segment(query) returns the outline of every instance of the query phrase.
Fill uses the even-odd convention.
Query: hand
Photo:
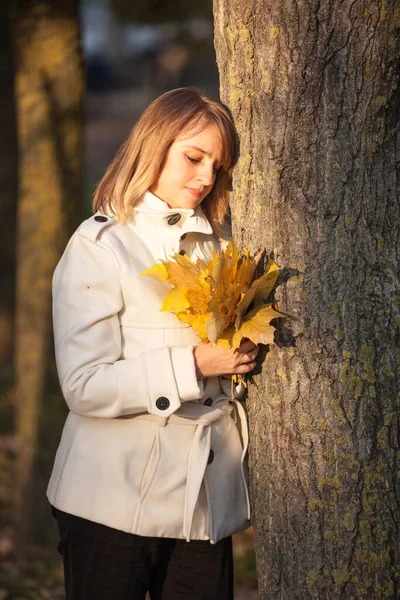
[[[197,377],[200,379],[213,376],[225,376],[228,378],[235,374],[244,374],[250,372],[256,366],[255,359],[259,351],[259,347],[249,340],[244,338],[241,343],[239,348],[234,351],[225,349],[221,346],[211,343],[202,343],[195,347],[193,354],[195,362]]]

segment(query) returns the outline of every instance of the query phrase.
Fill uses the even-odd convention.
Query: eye
[[[214,172],[217,173],[222,169],[222,165],[218,166],[215,166],[214,164]]]
[[[200,162],[200,160],[196,158],[192,157],[188,156],[190,155],[185,155],[188,161],[193,164],[196,164]]]

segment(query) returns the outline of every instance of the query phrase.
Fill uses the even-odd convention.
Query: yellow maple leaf
[[[162,283],[169,283],[169,277],[167,269],[165,264],[157,264],[150,267],[141,273],[140,276],[150,276]]]
[[[210,314],[201,315],[188,312],[177,313],[177,317],[184,322],[190,324],[196,332],[199,338],[203,342],[209,342],[207,335],[206,328],[206,324]]]
[[[194,263],[187,255],[174,254],[172,261],[164,261],[146,270],[141,274],[150,276],[162,283],[168,283],[173,287],[164,299],[161,310],[174,313],[180,320],[191,325],[203,342],[211,341],[227,348],[238,348],[243,337],[249,338],[255,343],[272,343],[274,329],[269,322],[277,316],[283,316],[270,305],[264,303],[272,291],[279,274],[279,269],[273,261],[269,260],[267,271],[259,278],[253,281],[255,271],[262,253],[252,258],[248,249],[240,253],[231,239],[226,249],[219,253],[213,251],[211,259],[206,262],[199,259]],[[246,313],[251,304],[254,308]]]
[[[286,317],[284,315],[273,308],[272,304],[257,306],[246,315],[240,327],[235,332],[233,336],[233,347],[238,348],[243,337],[244,338],[248,338],[255,344],[269,344],[273,343],[274,334],[275,328],[270,323],[271,320],[278,317]]]
[[[231,348],[231,344],[228,338],[219,337],[216,343],[227,350],[230,350]]]
[[[172,288],[165,297],[160,311],[178,313],[183,312],[192,306],[185,296],[181,289],[176,288]]]
[[[242,316],[246,311],[252,302],[256,305],[260,303],[268,298],[275,284],[280,272],[278,266],[269,258],[267,271],[259,278],[253,281],[249,289],[243,296],[238,304],[237,303],[236,312],[237,318],[235,322],[235,328],[239,328],[242,320]]]
[[[198,285],[198,282],[201,271],[201,265],[199,264],[193,263],[187,255],[182,256],[176,253],[173,257],[174,261],[164,261],[163,263],[168,273],[169,282],[176,287],[181,287],[187,289],[194,285]]]

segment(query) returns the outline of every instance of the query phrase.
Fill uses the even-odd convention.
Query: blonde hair
[[[106,208],[122,222],[126,222],[130,214],[143,195],[155,182],[162,168],[171,144],[186,129],[192,130],[197,128],[201,130],[210,125],[216,127],[221,138],[223,151],[222,164],[217,173],[213,188],[202,202],[202,208],[217,235],[224,236],[225,215],[227,211],[232,170],[235,162],[236,154],[236,133],[232,119],[227,109],[218,102],[204,95],[195,88],[186,87],[173,90],[165,93],[153,101],[137,121],[126,141],[122,145],[96,188],[93,201],[93,211],[105,212]]]

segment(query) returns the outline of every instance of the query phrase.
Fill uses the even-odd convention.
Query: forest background
[[[72,0],[12,0],[2,5],[1,103],[1,253],[2,257],[0,450],[1,454],[1,598],[55,598],[62,593],[59,562],[54,564],[55,531],[43,496],[65,414],[55,371],[51,339],[50,276],[71,233],[89,211],[90,194],[106,165],[142,109],[159,93],[180,85],[195,85],[225,102],[233,113],[241,151],[232,181],[231,208],[234,240],[241,246],[265,247],[282,269],[276,292],[280,309],[290,316],[271,346],[262,349],[248,389],[250,480],[259,595],[264,600],[391,600],[400,596],[400,391],[400,8],[396,0],[230,0],[184,2],[112,0],[106,20],[103,5]],[[245,572],[248,599],[256,583],[250,531],[236,542],[236,570],[239,580]],[[81,30],[85,48],[85,61],[81,49]]]

